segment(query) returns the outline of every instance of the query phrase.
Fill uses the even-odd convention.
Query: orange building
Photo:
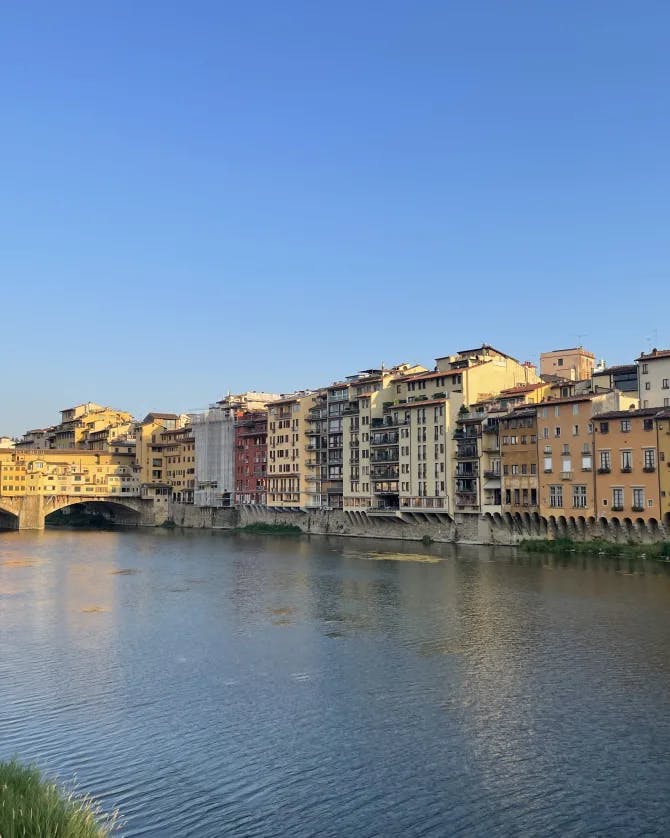
[[[500,445],[502,468],[502,511],[511,513],[520,512],[538,512],[538,478],[537,409],[534,405],[524,405],[515,409],[500,419]]]
[[[595,448],[597,516],[602,518],[623,520],[627,518],[646,521],[654,520],[658,522],[662,517],[659,475],[659,458],[656,416],[658,409],[648,408],[639,410],[615,411],[600,414],[593,419]]]

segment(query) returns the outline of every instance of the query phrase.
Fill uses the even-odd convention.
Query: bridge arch
[[[14,530],[19,528],[19,513],[8,503],[4,503],[0,501],[0,530]]]
[[[62,510],[85,506],[93,511],[98,507],[101,514],[106,513],[105,517],[109,517],[110,522],[115,522],[129,524],[139,524],[142,516],[142,508],[138,502],[130,499],[103,497],[81,497],[64,496],[45,499],[43,511],[46,524],[51,515]]]

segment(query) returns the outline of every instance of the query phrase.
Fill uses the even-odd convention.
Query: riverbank
[[[547,519],[535,514],[473,514],[456,512],[453,516],[444,512],[412,509],[382,510],[279,510],[261,506],[233,508],[198,507],[186,504],[169,503],[167,518],[178,527],[212,529],[237,529],[252,526],[287,527],[293,532],[366,538],[378,538],[420,542],[456,543],[482,545],[518,546],[524,541],[535,541],[585,543],[591,542],[621,545],[653,545],[670,539],[670,527],[658,522],[634,522],[627,519],[621,522],[559,516]]]
[[[63,836],[67,838],[104,838],[112,833],[116,822],[116,815],[107,816],[103,814],[98,804],[90,796],[81,796],[64,791],[45,779],[37,768],[20,764],[15,760],[0,763],[0,837],[5,838],[23,838],[27,836]]]
[[[590,541],[574,541],[570,539],[538,539],[534,540],[524,540],[519,543],[519,548],[530,553],[551,553],[597,555],[628,558],[652,559],[670,561],[670,542],[664,541],[648,544],[624,544],[597,539]]]

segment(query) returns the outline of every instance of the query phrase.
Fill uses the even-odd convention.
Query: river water
[[[195,531],[0,533],[0,759],[15,754],[98,796],[106,809],[119,808],[126,836],[346,836],[670,835],[670,574],[662,563],[528,556],[513,550],[327,538],[279,538]]]

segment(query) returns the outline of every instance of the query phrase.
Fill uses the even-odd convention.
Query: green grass
[[[594,555],[617,556],[636,558],[643,555],[647,558],[658,559],[670,556],[670,542],[660,542],[648,544],[627,543],[629,544],[614,543],[599,539],[587,541],[574,541],[564,538],[554,540],[536,539],[520,541],[519,547],[527,552],[544,553],[573,553]]]
[[[102,838],[111,834],[115,826],[116,816],[103,815],[98,804],[89,797],[66,792],[44,779],[40,771],[32,766],[24,766],[14,760],[0,763],[0,837],[5,838]]]
[[[271,523],[257,522],[237,528],[237,531],[241,532],[257,534],[270,534],[274,535],[299,534],[303,532],[298,526],[290,524]]]

